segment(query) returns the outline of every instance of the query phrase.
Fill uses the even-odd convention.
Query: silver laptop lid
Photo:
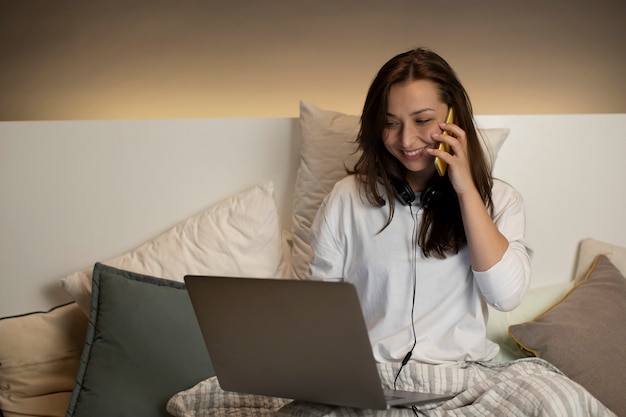
[[[225,390],[336,405],[363,408],[386,409],[386,403],[356,291],[353,285],[347,283],[247,278],[186,276],[185,281],[209,354],[221,387]]]

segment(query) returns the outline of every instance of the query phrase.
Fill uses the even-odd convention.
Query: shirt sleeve
[[[324,199],[312,224],[310,232],[310,242],[312,250],[312,258],[309,263],[309,270],[306,278],[313,280],[327,280],[338,281],[342,280],[343,274],[343,253],[342,246],[338,240],[337,211],[342,209],[338,205],[338,201],[333,201],[329,203],[330,195]]]
[[[473,271],[474,277],[483,297],[488,304],[501,311],[509,311],[517,307],[521,302],[530,284],[532,251],[524,240],[525,230],[525,214],[523,201],[521,195],[511,186],[503,182],[495,180],[493,192],[494,212],[493,219],[500,232],[509,240],[509,246],[500,260],[492,267],[486,271],[479,272]]]

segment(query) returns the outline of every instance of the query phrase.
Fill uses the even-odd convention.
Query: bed
[[[358,118],[301,101],[299,118],[0,122],[0,346],[0,408],[5,416],[63,416],[132,415],[136,416],[269,415],[379,415],[368,410],[362,412],[221,392],[190,307],[182,277],[188,273],[290,278],[301,277],[306,266],[308,227],[323,196],[344,173],[343,166],[354,158],[352,140],[358,128]],[[626,114],[586,114],[582,115],[480,115],[476,117],[495,176],[513,184],[524,196],[528,224],[527,238],[534,251],[532,287],[521,306],[510,313],[491,310],[487,335],[502,347],[494,363],[468,366],[454,375],[442,374],[437,381],[452,385],[472,374],[474,385],[456,389],[463,392],[449,411],[425,410],[426,415],[473,415],[472,406],[491,407],[495,416],[503,409],[481,401],[488,397],[510,410],[504,399],[493,395],[494,380],[511,385],[507,364],[517,360],[528,375],[547,375],[577,389],[575,400],[597,415],[626,415],[626,404],[621,389],[626,373],[626,308],[626,220],[625,166],[621,163],[626,150]],[[521,385],[509,386],[503,392],[520,391],[527,377],[517,375]],[[414,364],[413,376],[433,373]],[[403,382],[410,389],[428,389],[414,384],[417,377]],[[408,410],[393,410],[383,415],[407,415]],[[383,380],[393,367],[380,366]]]

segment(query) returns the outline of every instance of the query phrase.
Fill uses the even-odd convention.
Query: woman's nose
[[[417,129],[411,124],[404,124],[401,134],[401,138],[400,138],[402,146],[403,146],[407,147],[411,145],[415,142],[417,135]]]

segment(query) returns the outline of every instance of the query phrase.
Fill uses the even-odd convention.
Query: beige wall
[[[626,2],[619,0],[359,0],[173,1],[169,0],[101,1],[0,0],[0,120],[245,117],[270,117],[297,116],[301,97],[322,107],[359,114],[368,84],[381,64],[395,54],[416,46],[428,46],[443,55],[456,69],[472,97],[476,114],[538,113],[626,113]]]

